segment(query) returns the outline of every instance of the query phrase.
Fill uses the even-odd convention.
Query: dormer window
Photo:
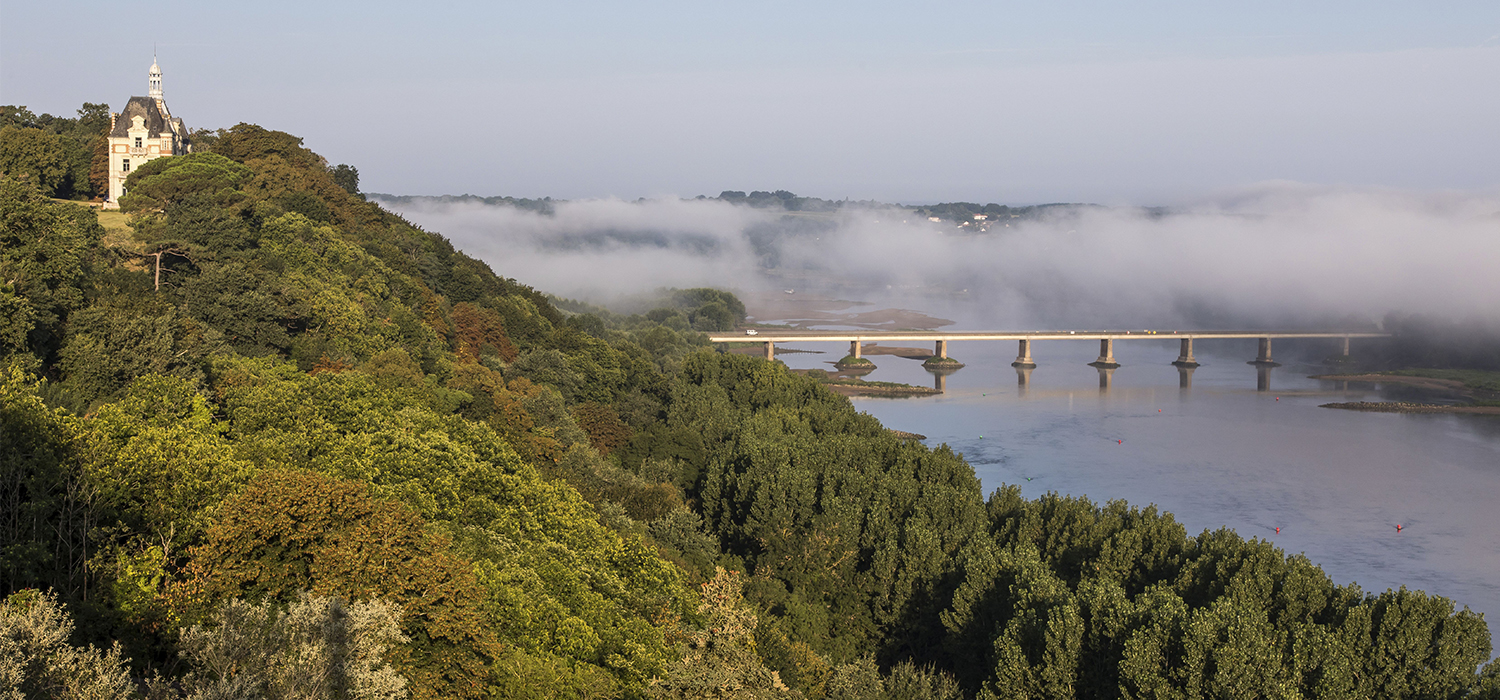
[[[134,141],[136,148],[141,148],[143,144],[142,141],[142,137],[135,137]]]

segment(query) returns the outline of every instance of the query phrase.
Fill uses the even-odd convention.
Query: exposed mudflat
[[[1434,413],[1459,414],[1500,415],[1500,406],[1451,405],[1404,402],[1343,402],[1337,403],[1320,404],[1321,407],[1371,412],[1404,413]]]
[[[890,346],[882,346],[876,343],[861,344],[861,354],[865,356],[874,355],[885,355],[902,357],[908,359],[925,360],[933,355],[933,349]]]
[[[1339,374],[1313,375],[1309,378],[1326,380],[1368,382],[1401,384],[1429,389],[1447,391],[1453,391],[1463,394],[1468,394],[1469,390],[1462,381],[1455,380],[1373,373],[1365,374]]]
[[[745,298],[748,316],[757,323],[774,323],[797,329],[825,329],[831,326],[853,327],[872,330],[933,330],[954,324],[952,320],[935,317],[915,310],[890,308],[884,309],[871,309],[871,303],[805,295],[772,294]]]

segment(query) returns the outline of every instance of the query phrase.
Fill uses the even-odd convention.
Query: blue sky
[[[69,115],[84,100],[119,106],[144,90],[153,42],[158,48],[169,105],[193,127],[221,127],[244,121],[295,133],[332,161],[357,165],[366,191],[567,197],[693,195],[729,189],[786,189],[821,197],[915,201],[1175,203],[1274,179],[1428,190],[1494,189],[1500,179],[1500,2],[1410,2],[686,3],[354,3],[0,2],[0,102]]]

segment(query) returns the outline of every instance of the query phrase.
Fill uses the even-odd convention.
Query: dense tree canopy
[[[108,166],[106,133],[111,124],[109,105],[84,102],[74,118],[58,117],[48,114],[36,115],[25,107],[12,105],[0,106],[0,171],[37,184],[46,195],[71,199],[87,199],[105,192],[104,174]]]
[[[264,656],[297,653],[364,677],[382,697],[610,697],[1495,698],[1499,690],[1485,621],[1449,600],[1403,589],[1375,594],[1333,584],[1312,562],[1224,530],[1190,536],[1168,513],[1052,495],[1028,502],[1009,486],[985,499],[973,470],[956,453],[898,437],[819,384],[770,361],[709,351],[702,333],[743,322],[745,307],[730,291],[667,290],[633,316],[547,298],[358,196],[356,170],[329,166],[293,136],[248,124],[201,135],[194,155],[153,160],[130,177],[131,241],[106,240],[93,212],[44,197],[51,147],[97,126],[97,109],[65,123],[5,107],[0,129],[18,147],[0,179],[0,587],[0,645],[29,639],[24,667],[0,666],[33,689],[161,675],[159,692],[291,687],[226,642],[253,628],[279,640]],[[330,647],[308,620],[363,630],[354,646]],[[787,192],[727,198],[757,205],[812,206]],[[65,643],[34,631],[76,617],[77,639]],[[59,677],[53,659],[75,659],[88,674]],[[349,686],[310,681],[322,698]]]

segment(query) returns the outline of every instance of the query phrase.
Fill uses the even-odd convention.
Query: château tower
[[[163,97],[161,81],[161,74],[159,66],[154,56],[153,63],[149,72],[149,96],[154,100],[161,101]]]
[[[119,208],[119,198],[126,194],[125,181],[132,169],[156,158],[188,154],[192,151],[188,131],[181,119],[172,117],[164,100],[161,69],[154,59],[148,74],[148,97],[132,96],[120,113],[111,113],[111,126],[109,136],[109,151],[108,196],[104,204],[105,208]]]

